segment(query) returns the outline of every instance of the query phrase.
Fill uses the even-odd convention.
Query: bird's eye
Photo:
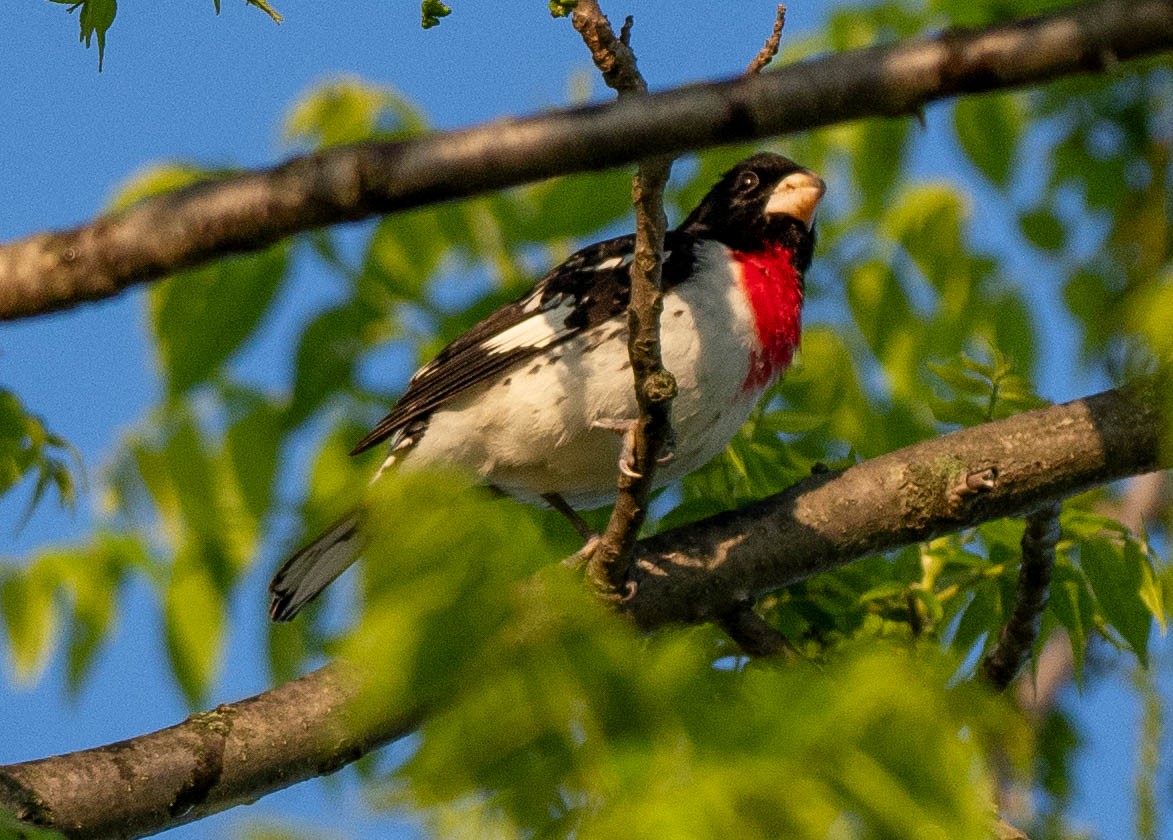
[[[739,176],[737,183],[738,191],[747,192],[755,188],[759,183],[759,177],[753,172],[745,172]]]

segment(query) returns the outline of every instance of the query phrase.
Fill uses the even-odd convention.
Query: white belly
[[[541,353],[520,367],[455,399],[431,415],[426,432],[413,448],[395,459],[405,467],[454,462],[477,473],[487,482],[524,501],[537,502],[543,493],[559,493],[574,507],[585,509],[604,505],[613,500],[621,439],[615,432],[591,427],[598,420],[631,420],[638,416],[628,355],[625,316]],[[762,389],[746,390],[751,353],[759,347],[753,319],[738,279],[731,275],[723,246],[711,243],[698,252],[698,260],[710,260],[716,270],[697,273],[713,279],[708,286],[692,284],[665,294],[661,328],[663,364],[677,379],[678,395],[672,404],[672,423],[676,438],[675,458],[656,471],[656,487],[677,480],[719,454],[744,422],[760,396]]]

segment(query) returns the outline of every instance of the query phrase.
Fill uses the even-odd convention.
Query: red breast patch
[[[732,256],[741,267],[741,281],[755,320],[759,346],[750,353],[748,374],[742,386],[743,391],[759,391],[771,384],[790,364],[800,339],[803,292],[798,272],[793,266],[791,251],[779,245],[768,245],[764,250],[751,252],[733,251]]]

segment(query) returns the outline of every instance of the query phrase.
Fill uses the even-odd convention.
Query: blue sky
[[[434,126],[457,127],[561,104],[586,79],[600,98],[608,95],[596,81],[584,48],[568,22],[550,19],[541,0],[499,4],[454,0],[454,13],[435,30],[420,30],[416,0],[392,3],[276,1],[286,21],[279,26],[240,0],[226,0],[217,18],[211,0],[176,3],[123,3],[109,37],[103,73],[97,73],[97,52],[77,44],[77,21],[49,0],[8,3],[0,50],[0,241],[81,222],[100,210],[122,181],[151,161],[176,158],[208,165],[260,166],[275,163],[289,153],[279,136],[282,119],[298,96],[321,80],[349,74],[393,87],[421,106]],[[160,393],[147,339],[142,294],[134,292],[56,316],[0,326],[0,385],[16,391],[31,409],[79,448],[91,473]],[[0,764],[111,741],[177,722],[188,712],[168,678],[152,593],[132,587],[115,637],[78,700],[63,701],[61,664],[55,661],[40,684],[30,689],[15,686],[6,661],[0,679]],[[635,14],[634,44],[644,73],[656,88],[741,72],[770,30],[775,3],[757,0],[729,4],[684,0],[669,4],[635,0],[603,4],[615,16]],[[1083,765],[1080,811],[1106,837],[1128,837],[1135,717],[1124,693],[1106,687],[1082,699],[1085,716],[1107,719]],[[353,784],[306,784],[169,835],[179,837],[221,836],[227,827],[284,814],[336,836],[388,836],[386,824],[370,822]],[[23,498],[0,503],[0,551],[10,556],[86,533],[96,500],[85,497],[72,516],[43,504],[26,527],[18,530]],[[254,601],[233,604],[235,636],[213,702],[227,702],[267,688]],[[1070,373],[1071,338],[1060,330],[1044,361],[1043,393],[1066,400],[1103,386]],[[957,170],[977,190],[982,189],[944,141],[932,108],[913,170],[920,175]],[[257,346],[244,354],[250,380],[287,383],[290,361],[272,349]],[[303,271],[285,317],[291,320],[331,298],[330,281]],[[791,2],[786,37],[794,38],[820,23],[828,4]],[[1048,322],[1058,310],[1058,297],[1041,286],[1034,302]],[[262,592],[268,568],[258,568],[245,587]],[[995,243],[1001,232],[979,225],[978,236]],[[405,837],[413,834],[410,824],[395,824]]]

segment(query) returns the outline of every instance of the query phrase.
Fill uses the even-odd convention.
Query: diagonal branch
[[[1173,453],[1159,447],[1166,420],[1160,413],[1161,395],[1150,389],[1116,389],[1063,405],[1052,406],[929,440],[832,474],[812,476],[779,495],[750,506],[660,534],[641,542],[640,585],[624,609],[643,627],[724,617],[750,598],[873,553],[890,550],[1001,517],[1021,516],[1072,494],[1125,477],[1173,466]],[[177,726],[109,746],[0,768],[0,805],[28,821],[61,829],[74,837],[139,836],[202,817],[316,775],[327,773],[404,734],[426,714],[426,710],[386,708],[370,730],[357,735],[346,732],[345,704],[354,691],[337,664],[242,702],[221,706]],[[955,491],[960,476],[993,474],[985,489],[960,498]]]
[[[295,158],[273,169],[249,172],[197,185],[63,232],[36,234],[0,247],[0,320],[28,317],[115,295],[128,287],[234,252],[257,250],[294,233],[369,216],[477,194],[571,172],[617,166],[652,157],[785,134],[866,117],[916,114],[930,102],[962,94],[1012,89],[1078,73],[1102,72],[1120,62],[1173,49],[1173,0],[1099,0],[1051,15],[972,31],[959,31],[800,62],[772,73],[680,88],[611,104],[560,110],[402,141],[359,144]]]

